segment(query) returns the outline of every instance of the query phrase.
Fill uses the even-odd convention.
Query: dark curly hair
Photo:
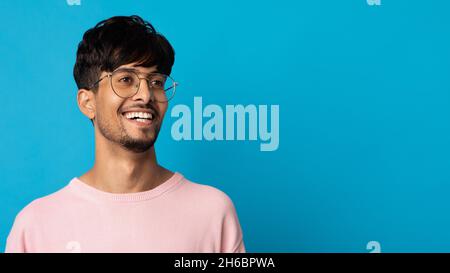
[[[165,37],[156,31],[154,27],[148,22],[136,15],[130,16],[117,16],[101,21],[94,27],[88,30],[84,33],[82,41],[79,43],[73,73],[78,89],[90,89],[100,76],[102,71],[111,72],[122,65],[134,63],[138,66],[149,67],[156,65],[158,72],[170,75],[174,61],[174,49]],[[97,86],[91,89],[97,92]]]

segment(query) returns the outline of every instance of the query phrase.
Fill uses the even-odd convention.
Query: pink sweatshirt
[[[196,252],[245,252],[242,232],[234,206],[230,198],[223,192],[213,187],[192,182],[186,179],[179,173],[175,173],[172,177],[162,184],[150,190],[136,193],[115,194],[101,191],[83,182],[76,177],[71,180],[69,184],[57,192],[31,202],[17,216],[7,240],[6,252]]]

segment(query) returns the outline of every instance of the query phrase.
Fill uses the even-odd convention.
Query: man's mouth
[[[141,112],[135,111],[137,112],[132,111],[134,112],[126,112],[122,113],[122,116],[128,121],[134,124],[135,125],[147,127],[151,125],[155,116],[153,113],[149,112]]]

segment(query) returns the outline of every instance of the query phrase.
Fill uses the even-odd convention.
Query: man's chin
[[[147,151],[153,147],[156,140],[156,138],[148,139],[145,140],[141,139],[133,139],[129,138],[121,141],[121,144],[125,149],[138,153],[146,152]]]
[[[145,152],[149,150],[154,146],[154,142],[134,142],[132,143],[123,143],[122,146],[126,149],[133,152],[137,153],[141,153]]]
[[[140,128],[132,128],[134,129],[125,128],[124,129],[120,143],[125,149],[138,153],[145,152],[152,148],[157,138],[159,131],[159,127],[157,123],[155,123],[149,128],[144,129]],[[137,132],[135,129],[138,129]]]

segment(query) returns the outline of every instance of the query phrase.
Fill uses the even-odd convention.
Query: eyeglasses
[[[155,101],[160,102],[167,102],[174,97],[177,84],[170,76],[159,73],[150,73],[144,78],[140,78],[135,69],[120,68],[102,77],[89,88],[90,90],[97,85],[102,80],[107,77],[110,79],[110,84],[112,89],[116,95],[122,98],[128,98],[134,96],[139,91],[141,80],[146,80],[152,96]]]

